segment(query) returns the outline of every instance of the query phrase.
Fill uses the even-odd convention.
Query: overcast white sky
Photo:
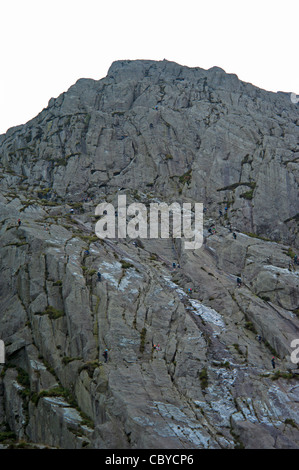
[[[65,91],[81,77],[97,79],[104,78],[113,60],[136,59],[171,60],[187,66],[207,69],[216,65],[231,73],[236,73],[240,79],[267,90],[299,93],[299,0],[153,0],[149,1],[139,0],[0,0],[0,133],[5,132],[9,127],[25,123],[47,106],[49,99]]]

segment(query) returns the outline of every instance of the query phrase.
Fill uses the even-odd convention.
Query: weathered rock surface
[[[20,440],[44,446],[70,448],[299,448],[299,370],[290,358],[292,340],[299,338],[298,299],[299,269],[292,259],[298,247],[298,203],[299,113],[287,94],[262,91],[215,67],[209,70],[191,69],[170,62],[128,61],[113,63],[105,79],[97,81],[83,79],[50,103],[35,119],[0,136],[1,175],[0,188],[0,241],[1,263],[0,292],[0,337],[5,341],[7,361],[0,376],[0,437],[9,430]],[[95,235],[95,206],[105,200],[116,205],[118,195],[126,193],[128,203],[135,202],[202,202],[207,209],[204,219],[204,245],[198,250],[185,250],[182,239],[145,239],[134,244],[131,239],[99,240]],[[272,371],[271,358],[276,355],[276,370]],[[108,347],[108,363],[101,356]],[[242,286],[237,288],[236,277],[242,277]],[[98,269],[102,276],[101,283],[95,279]],[[215,223],[216,234],[207,231]],[[180,263],[180,268],[172,268],[172,262]]]

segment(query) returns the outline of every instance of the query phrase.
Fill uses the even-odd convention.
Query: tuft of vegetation
[[[264,342],[266,347],[268,348],[272,355],[278,358],[279,358],[279,356],[275,349],[271,346],[269,342],[267,340]]]
[[[73,361],[78,360],[82,360],[82,358],[80,357],[71,357],[65,356],[62,358],[62,362],[65,366],[66,365]]]
[[[295,255],[295,254],[291,248],[287,248],[289,249],[286,251],[285,250],[285,254],[293,259],[294,259]]]
[[[294,428],[298,428],[298,427],[294,420],[290,418],[286,418],[288,419],[285,419],[284,423],[287,425],[291,425]]]
[[[123,269],[135,268],[134,267],[134,265],[126,261],[122,260],[120,262]]]
[[[299,222],[299,213],[296,214],[296,215],[285,220],[284,223],[286,223],[293,220]]]
[[[299,380],[299,375],[291,372],[282,372],[279,370],[278,370],[271,376],[271,380],[274,381],[280,379],[278,378],[282,378],[288,380],[294,379]]]
[[[19,367],[17,367],[17,371],[18,373],[17,378],[17,382],[21,385],[27,389],[30,387],[30,383],[29,374],[23,369]]]
[[[78,373],[79,374],[84,370],[86,370],[90,378],[93,378],[94,373],[97,368],[100,367],[101,363],[98,361],[89,361],[87,362],[79,368]]]
[[[252,189],[250,190],[245,192],[240,195],[240,198],[243,198],[247,200],[252,200],[253,198],[253,194],[254,190]]]
[[[270,239],[256,234],[251,232],[244,232],[244,234],[250,237],[258,239],[265,241],[271,241]]]
[[[141,332],[140,335],[140,352],[143,353],[145,348],[145,343],[146,333],[147,331],[145,327],[144,327]]]
[[[179,182],[182,184],[188,183],[186,184],[189,185],[191,181],[192,177],[192,169],[189,170],[185,173],[179,177]]]
[[[1,443],[6,441],[9,440],[15,440],[16,438],[16,434],[10,431],[3,431],[5,432],[0,432],[0,441]]]
[[[207,369],[205,368],[203,368],[199,374],[199,378],[202,391],[203,390],[205,390],[208,386],[208,378]]]
[[[251,321],[247,321],[246,323],[245,321],[245,328],[254,333],[257,334],[257,332],[255,328],[253,323]]]
[[[239,433],[238,435],[233,429],[231,424],[230,432],[234,440],[235,446],[234,448],[237,449],[244,449],[245,447],[243,443],[240,439]]]
[[[47,306],[45,310],[42,312],[36,312],[35,315],[49,315],[49,317],[51,320],[55,320],[63,316],[64,316],[64,312],[61,310],[56,309],[52,306]]]
[[[267,302],[271,301],[270,297],[268,296],[260,296],[261,299]]]
[[[239,355],[244,356],[244,355],[241,349],[240,348],[239,344],[235,343],[234,342],[233,346],[238,353]]]
[[[299,308],[296,309],[292,311],[299,319]]]
[[[96,235],[79,235],[78,233],[78,237],[79,237],[84,241],[88,241],[86,242],[92,243],[100,240],[99,239]]]
[[[253,190],[255,189],[256,185],[256,183],[254,182],[237,182],[239,183],[234,183],[228,186],[221,188],[217,189],[218,192],[223,191],[230,190],[234,190],[238,187],[241,186],[245,186],[249,187]]]

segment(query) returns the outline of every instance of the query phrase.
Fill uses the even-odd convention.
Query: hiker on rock
[[[97,277],[99,282],[101,282],[101,274],[98,270]]]
[[[275,363],[275,359],[276,358],[272,357],[271,361],[273,369],[275,369],[276,364]]]
[[[104,358],[106,364],[108,360],[108,349],[105,349],[104,354],[103,352],[103,356]]]
[[[18,226],[22,225],[21,224],[21,219],[18,219]]]
[[[236,239],[237,237],[236,233],[234,231],[233,233],[233,238]]]
[[[238,287],[241,287],[242,282],[240,278],[238,276],[237,279],[237,283]]]

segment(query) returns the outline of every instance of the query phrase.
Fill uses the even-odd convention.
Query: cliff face
[[[299,202],[298,193],[299,122],[298,108],[287,94],[265,92],[215,67],[209,70],[191,69],[166,61],[125,61],[113,63],[106,78],[99,81],[82,79],[56,99],[33,120],[0,136],[1,175],[0,188],[1,313],[0,336],[6,343],[6,362],[0,377],[0,421],[3,434],[8,428],[20,439],[40,445],[68,448],[236,448],[299,448],[297,404],[299,396],[297,365],[290,361],[292,339],[299,338],[298,301],[299,269],[291,260],[299,248],[298,227]],[[103,200],[115,204],[120,193],[130,202],[142,202],[148,207],[151,202],[202,202],[207,209],[204,218],[204,246],[196,251],[186,250],[180,239],[137,240],[135,245],[131,239],[99,240],[95,235],[95,206]],[[101,354],[108,347],[109,355],[107,364]],[[276,356],[276,370],[272,370],[271,357]],[[237,288],[236,277],[241,277],[243,285]],[[99,269],[103,278],[98,282],[95,275]],[[213,234],[207,230],[214,224],[217,231]],[[229,227],[238,234],[235,240]],[[174,261],[181,267],[171,268]]]

